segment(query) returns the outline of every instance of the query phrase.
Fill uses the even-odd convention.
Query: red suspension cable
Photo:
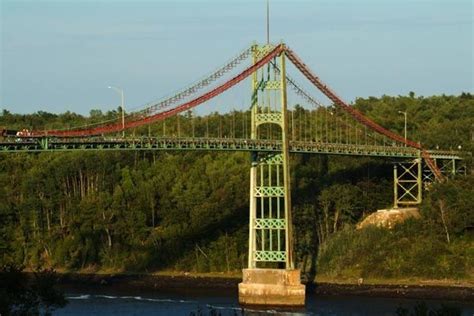
[[[386,129],[365,116],[356,109],[346,103],[324,83],[315,75],[311,71],[293,51],[286,47],[286,55],[291,61],[311,83],[312,83],[325,95],[333,102],[351,115],[356,120],[381,134],[386,136],[393,140],[406,144],[406,145],[420,150],[422,156],[433,173],[438,180],[443,180],[443,175],[432,159],[429,154],[420,144],[410,140],[406,140],[401,136],[391,131]]]
[[[117,123],[85,129],[65,130],[56,130],[32,132],[30,136],[58,136],[63,137],[86,136],[117,132],[122,130],[141,126],[155,122],[180,113],[195,107],[219,95],[243,80],[260,68],[285,51],[287,56],[294,65],[302,72],[304,76],[335,104],[351,115],[354,119],[373,130],[394,140],[420,150],[422,156],[425,160],[437,179],[442,181],[443,175],[432,159],[427,151],[419,144],[410,140],[406,140],[401,136],[391,131],[384,128],[344,102],[343,100],[315,75],[311,71],[293,51],[281,44],[280,44],[265,56],[233,78],[204,94],[190,101],[168,110],[153,115],[145,116],[135,120],[126,122],[124,127],[121,123]]]
[[[169,110],[152,115],[143,117],[137,120],[125,122],[124,129],[121,123],[116,123],[87,129],[69,130],[56,130],[32,132],[30,136],[58,136],[65,137],[86,136],[117,132],[126,129],[137,127],[167,118],[195,107],[213,98],[227,90],[243,80],[270,61],[270,60],[279,55],[285,50],[284,45],[282,44],[277,46],[270,52],[254,64],[246,69],[236,76],[210,91],[190,101]]]

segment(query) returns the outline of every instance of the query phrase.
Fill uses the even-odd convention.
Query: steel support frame
[[[462,165],[458,164],[456,160],[457,159],[434,159],[435,163],[438,167],[442,173],[444,175],[447,177],[451,177],[456,175],[457,174],[462,174],[464,170]]]
[[[279,58],[279,73],[271,72],[270,68],[263,68],[253,74],[252,79],[251,120],[251,140],[261,139],[260,127],[265,124],[277,125],[281,132],[281,151],[276,153],[267,153],[251,152],[250,181],[250,203],[248,269],[252,269],[264,267],[268,267],[268,263],[284,263],[286,269],[294,269],[291,208],[290,183],[289,152],[286,83],[285,55],[283,52]],[[257,62],[259,58],[275,47],[271,45],[253,45],[253,63]],[[269,103],[277,98],[269,98],[270,94],[280,94],[279,105]]]
[[[457,175],[466,175],[467,172],[465,164],[462,164],[462,160],[457,157],[441,157],[439,158],[434,158],[433,160],[435,164],[446,178],[451,178]],[[426,189],[429,185],[435,181],[435,177],[430,168],[423,166],[423,183]]]
[[[402,162],[394,165],[394,208],[420,205],[422,201],[423,179],[422,159],[420,157],[409,162]]]

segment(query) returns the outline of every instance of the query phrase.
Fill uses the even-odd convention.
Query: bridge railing
[[[281,150],[282,143],[278,140],[262,140],[235,138],[217,138],[167,137],[140,137],[118,138],[91,137],[87,138],[49,138],[46,143],[39,138],[8,139],[0,141],[0,152],[31,151],[62,150],[109,149],[126,149],[131,150],[135,149],[178,150],[206,150],[259,151],[274,151]],[[416,158],[420,155],[416,148],[390,145],[390,146],[357,144],[327,143],[319,141],[290,141],[290,151],[294,153],[333,154],[365,156],[380,156]],[[460,159],[462,153],[446,150],[433,150],[429,152],[434,158],[447,159]]]

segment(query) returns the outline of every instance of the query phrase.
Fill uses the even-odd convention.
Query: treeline
[[[398,111],[407,112],[407,122],[408,138],[416,141],[420,141],[425,147],[433,149],[437,148],[458,150],[460,147],[462,151],[473,153],[474,149],[474,95],[467,93],[463,93],[458,96],[449,96],[445,95],[426,97],[416,97],[414,93],[410,92],[409,96],[383,96],[379,98],[370,97],[366,99],[362,98],[357,99],[354,106],[363,113],[377,122],[381,125],[399,133],[403,136],[403,128],[404,118],[403,114],[398,113]]]
[[[466,93],[456,96],[446,96],[417,97],[411,91],[408,96],[389,96],[362,98],[355,99],[354,107],[381,125],[401,135],[404,133],[404,117],[403,112],[407,112],[407,134],[409,139],[418,142],[430,149],[460,150],[471,153],[474,149],[474,95]],[[289,119],[289,134],[291,140],[308,141],[318,141],[342,143],[378,144],[393,145],[390,139],[383,139],[360,125],[354,124],[355,121],[335,105],[324,108],[309,108],[296,105],[290,108]],[[226,113],[215,112],[205,115],[198,115],[192,110],[156,123],[126,131],[126,135],[131,136],[185,137],[250,138],[250,112],[234,110]],[[69,112],[61,114],[54,114],[42,111],[25,115],[14,114],[7,110],[3,110],[0,120],[0,128],[39,130],[83,128],[100,124],[121,122],[121,107],[115,110],[104,112],[97,109],[91,110],[89,117]],[[279,139],[279,128],[265,127],[260,130],[261,137]],[[133,114],[126,113],[131,119],[133,119]]]
[[[112,271],[146,271],[171,270],[205,272],[212,271],[234,271],[245,267],[247,263],[249,159],[248,153],[136,152],[67,152],[32,154],[0,154],[0,265],[13,263],[31,268],[50,267],[67,270]],[[356,231],[353,225],[369,213],[392,205],[392,161],[383,159],[294,155],[291,160],[292,186],[297,263],[310,278],[315,272],[334,277],[382,276],[465,277],[472,273],[473,261],[473,175],[435,186],[424,196],[423,219],[397,226],[394,230],[372,229]],[[425,137],[432,146],[472,148],[472,127],[474,123],[474,101],[470,94],[458,96],[440,96],[425,98],[410,96],[358,99],[355,105],[384,126],[398,132],[403,131],[403,119],[398,110],[411,112],[409,133]],[[21,115],[4,112],[0,119],[0,126],[24,127],[27,122],[34,122],[36,128],[68,126],[65,116],[76,117],[69,125],[88,123],[91,119],[69,113],[60,115],[44,113]],[[212,114],[202,118],[209,126],[220,127],[223,120],[232,120],[232,114],[222,115]],[[178,121],[168,121],[167,130],[178,129]],[[157,135],[164,127],[158,124],[149,129]],[[234,132],[244,132],[245,124],[235,124]],[[444,129],[442,138],[438,140],[436,136],[440,128]],[[103,120],[107,115],[96,113],[96,120]],[[234,117],[245,116],[245,112],[237,112]],[[146,129],[135,133],[148,133]]]
[[[421,207],[422,218],[418,220],[410,219],[391,230],[374,227],[356,230],[349,226],[332,236],[328,242],[322,245],[317,264],[319,274],[326,277],[335,278],[343,277],[356,279],[362,277],[383,279],[388,278],[406,278],[417,277],[431,280],[438,279],[466,279],[473,282],[474,252],[474,202],[473,197],[474,177],[470,175],[441,184],[434,184],[425,196],[425,200]]]
[[[188,153],[184,154],[112,152],[72,152],[33,155],[23,154],[4,155],[0,163],[0,196],[2,200],[1,210],[5,221],[2,226],[3,235],[7,240],[2,244],[8,248],[3,259],[35,267],[50,266],[77,269],[94,266],[115,269],[137,270],[150,269],[195,269],[204,271],[241,268],[246,262],[248,210],[248,177],[249,157],[246,153],[223,154]],[[382,163],[368,162],[357,170],[342,171],[329,175],[324,157],[297,157],[293,162],[293,181],[296,222],[315,213],[316,196],[323,184],[370,170],[375,174],[390,174],[390,166]],[[391,185],[389,179],[384,180],[385,185],[372,183],[371,176],[354,183],[336,184],[323,192],[325,203],[337,202],[336,219],[329,217],[331,229],[322,233],[323,238],[339,229],[344,223],[353,222],[365,211],[389,205]],[[341,190],[347,195],[342,203],[337,199]],[[304,219],[301,224],[311,230],[311,224]],[[325,212],[331,212],[329,205],[325,205]]]

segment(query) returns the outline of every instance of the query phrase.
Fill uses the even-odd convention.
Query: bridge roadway
[[[163,138],[151,137],[129,138],[114,138],[93,137],[89,138],[52,138],[8,139],[0,140],[0,153],[23,152],[52,152],[84,150],[88,151],[131,150],[150,150],[185,151],[238,151],[281,152],[282,142],[277,140],[264,140],[221,138]],[[323,143],[315,141],[306,142],[302,141],[290,141],[290,153],[297,153],[358,156],[401,158],[416,158],[420,156],[418,150],[410,147],[370,145],[360,144]],[[438,159],[461,160],[459,152],[451,151],[431,150],[431,158]]]

